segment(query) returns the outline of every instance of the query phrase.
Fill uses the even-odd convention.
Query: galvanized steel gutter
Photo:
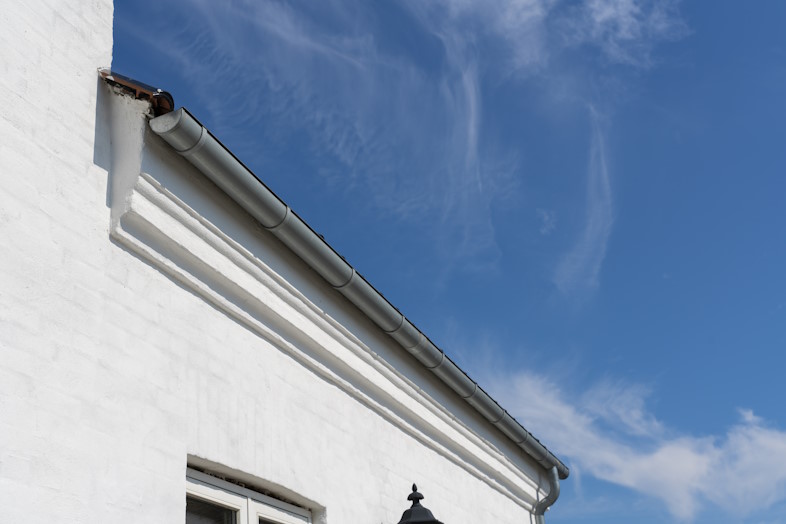
[[[569,469],[472,380],[442,351],[392,305],[370,284],[245,166],[192,115],[184,107],[149,120],[151,129],[217,185],[267,229],[366,315],[379,327],[537,462],[546,470],[555,472],[554,480],[568,478]],[[539,506],[541,516],[544,509],[543,502],[553,503],[560,490],[552,482],[551,492]]]

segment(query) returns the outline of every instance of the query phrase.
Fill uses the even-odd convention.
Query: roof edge
[[[155,117],[149,122],[151,130],[210,179],[336,290],[343,295],[375,324],[488,421],[546,470],[556,469],[560,480],[569,477],[569,468],[543,445],[490,396],[422,332],[413,324],[318,234],[292,210],[185,108],[173,109],[172,95],[107,70],[99,70],[100,76],[111,85],[120,85],[140,98],[148,99],[154,106]],[[165,93],[169,97],[163,105],[164,111],[155,111],[154,97],[158,93]],[[171,102],[170,110],[166,110],[166,102]]]
[[[98,75],[108,84],[119,88],[135,97],[135,98],[149,101],[154,115],[159,116],[170,112],[174,110],[175,104],[171,94],[162,90],[135,80],[112,71],[107,68],[98,68]]]

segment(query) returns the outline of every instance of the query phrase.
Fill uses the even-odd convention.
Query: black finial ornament
[[[412,492],[407,498],[407,500],[409,500],[413,502],[413,507],[415,504],[419,504],[419,501],[423,499],[425,497],[417,491],[417,487],[415,483],[413,483],[412,488]]]
[[[418,492],[416,484],[412,484],[412,493],[406,498],[412,502],[412,506],[404,512],[401,519],[398,524],[443,524],[434,518],[431,511],[421,505],[420,502],[424,497],[421,493]]]

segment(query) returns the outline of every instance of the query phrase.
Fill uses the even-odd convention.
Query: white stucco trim
[[[209,475],[188,467],[186,474],[186,494],[211,503],[231,509],[237,512],[238,524],[256,524],[262,518],[272,522],[283,524],[308,524],[312,522],[310,511],[298,507],[257,492]]]
[[[112,95],[113,160],[110,231],[111,237],[258,335],[276,346],[316,374],[338,387],[420,442],[453,462],[529,511],[544,492],[538,488],[538,482],[487,441],[481,438],[416,385],[381,358],[288,282],[250,252],[193,210],[150,174],[140,172],[145,140],[158,140],[152,134],[144,132],[145,112],[139,102]]]

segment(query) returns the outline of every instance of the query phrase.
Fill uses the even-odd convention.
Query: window
[[[311,524],[311,512],[304,509],[191,469],[187,469],[186,517],[186,524]]]

